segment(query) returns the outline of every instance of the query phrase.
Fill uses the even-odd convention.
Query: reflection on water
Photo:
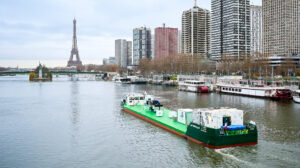
[[[71,81],[73,82],[70,82],[71,87],[70,88],[71,92],[69,98],[70,96],[70,110],[71,108],[70,117],[72,125],[71,126],[72,130],[71,131],[71,135],[72,137],[71,142],[74,147],[73,151],[74,150],[76,150],[76,146],[78,145],[78,140],[79,122],[78,124],[79,120],[80,111],[79,102],[79,83],[75,81]]]
[[[78,92],[79,86],[78,82],[71,82],[71,96],[70,94],[71,102],[70,100],[72,113],[71,118],[71,120],[74,126],[75,124],[75,127],[77,123],[79,118],[79,112],[80,114],[79,109],[80,111],[79,104],[79,99],[78,101],[79,97]]]
[[[125,85],[108,82],[95,82],[59,80],[66,78],[61,76],[53,82],[43,83],[29,83],[24,76],[0,79],[0,167],[143,167],[299,167],[300,163],[300,105],[292,102],[284,102],[214,93],[208,94],[198,94],[178,91],[177,88],[147,85]],[[244,116],[245,120],[252,120],[257,123],[259,134],[259,144],[255,146],[233,148],[214,150],[200,146],[143,121],[121,110],[120,101],[127,92],[146,92],[156,96],[166,108],[175,110],[179,108],[234,107],[245,111]]]

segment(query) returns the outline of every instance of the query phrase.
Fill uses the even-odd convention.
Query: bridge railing
[[[104,74],[107,72],[80,72],[64,71],[49,71],[53,74],[63,75],[76,74]],[[33,71],[29,71],[17,72],[1,71],[0,70],[0,74],[1,76],[10,75],[29,75],[30,72],[34,72]]]

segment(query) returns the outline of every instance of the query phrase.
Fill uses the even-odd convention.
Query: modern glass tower
[[[241,59],[245,55],[250,54],[250,0],[211,0],[211,8],[212,12],[211,13],[212,17],[211,22],[211,44],[212,48],[211,51],[211,55],[212,59],[216,60],[220,60],[222,56],[231,56],[232,58]]]
[[[151,49],[152,51],[151,44],[151,30],[150,28],[142,27],[141,28],[137,28],[133,29],[133,65],[135,66],[139,65],[139,60],[143,58],[153,59],[151,58],[152,54]]]

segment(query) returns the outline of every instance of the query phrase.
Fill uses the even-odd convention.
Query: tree
[[[211,71],[215,71],[215,68],[212,68],[212,62],[206,59],[204,59],[204,55],[202,54],[193,54],[195,55],[187,54],[180,54],[178,55],[169,56],[162,58],[156,58],[152,60],[150,60],[146,58],[141,59],[139,65],[138,69],[145,75],[146,74],[152,73],[165,74],[183,74],[200,73],[204,72],[205,73],[210,73]]]
[[[35,77],[35,73],[34,72],[30,72],[29,76],[29,80],[32,81],[33,81]]]
[[[4,71],[8,69],[7,68],[1,67],[0,66],[0,71]]]
[[[139,62],[139,67],[138,67],[141,72],[141,73],[145,75],[145,74],[149,73],[149,71],[151,68],[151,61],[147,58],[142,58]]]
[[[84,66],[82,65],[77,65],[76,69],[78,72],[82,72],[84,70]]]
[[[47,76],[46,76],[51,82],[52,80],[52,73],[51,72],[47,72]]]
[[[295,74],[296,76],[300,76],[300,70],[296,70]]]
[[[89,64],[87,68],[87,71],[90,72],[93,70],[95,70],[95,65],[91,64]]]

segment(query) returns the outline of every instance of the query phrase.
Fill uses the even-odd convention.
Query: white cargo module
[[[199,124],[203,125],[207,127],[218,129],[225,124],[224,122],[224,118],[229,117],[230,119],[230,124],[233,125],[243,125],[243,112],[244,111],[233,108],[206,108],[202,109],[198,109],[194,110],[193,115],[193,123]]]

